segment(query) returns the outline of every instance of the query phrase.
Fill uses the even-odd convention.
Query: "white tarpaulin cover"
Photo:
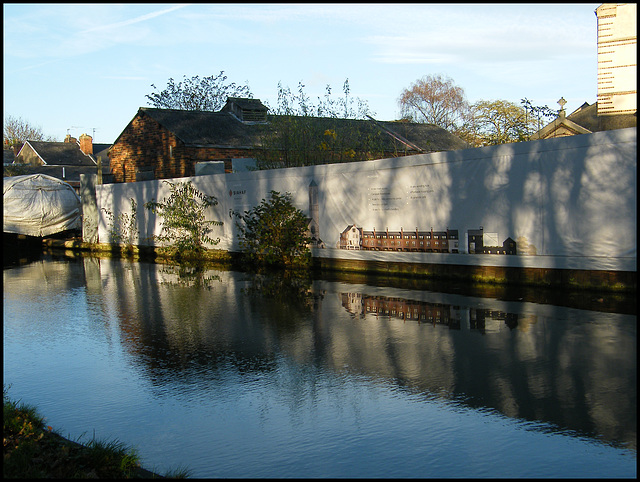
[[[59,179],[43,174],[4,177],[3,198],[3,232],[21,234],[40,237],[54,234],[62,231],[81,228],[81,200],[71,185]]]

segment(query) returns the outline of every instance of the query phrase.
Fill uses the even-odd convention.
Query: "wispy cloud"
[[[84,34],[98,31],[111,30],[138,23],[147,21],[174,11],[181,9],[190,5],[191,4],[180,4],[162,10],[139,16],[138,17],[106,25],[102,25],[81,31],[80,34]]]

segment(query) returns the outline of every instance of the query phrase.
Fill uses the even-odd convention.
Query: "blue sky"
[[[68,132],[76,137],[86,131],[99,143],[112,143],[141,107],[149,106],[145,95],[153,92],[152,84],[163,90],[169,78],[217,75],[222,69],[232,82],[249,85],[254,97],[276,106],[278,82],[294,90],[301,81],[312,99],[322,96],[328,83],[337,98],[348,77],[352,96],[365,100],[379,121],[399,118],[397,100],[403,90],[425,75],[443,74],[463,88],[469,101],[501,99],[519,103],[524,96],[536,104],[558,109],[557,100],[564,96],[568,113],[597,98],[597,21],[594,11],[598,4],[357,4],[3,4],[4,64],[4,116],[20,117],[61,141]]]

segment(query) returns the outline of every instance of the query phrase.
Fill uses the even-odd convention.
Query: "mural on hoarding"
[[[230,212],[243,212],[256,206],[273,191],[290,194],[293,203],[308,216],[314,256],[415,262],[472,263],[510,263],[514,266],[636,271],[637,169],[636,128],[630,128],[562,138],[360,162],[189,177],[200,191],[218,197],[219,204],[210,210],[210,219],[224,221],[211,236],[221,239],[215,249],[239,250],[238,232]],[[98,186],[98,205],[115,213],[128,211],[127,200],[132,197],[140,207],[152,196],[162,196],[165,188],[160,181]],[[159,232],[159,221],[145,211],[139,214],[140,238],[145,239]],[[99,230],[101,239],[107,239],[107,223],[102,219]]]
[[[339,248],[351,250],[391,251],[449,253],[459,253],[459,246],[458,230],[447,229],[446,231],[423,230],[405,231],[401,227],[399,231],[379,230],[375,229],[368,231],[354,225],[349,225],[340,234]],[[467,252],[471,254],[502,254],[513,255],[517,254],[516,243],[513,239],[508,238],[500,245],[496,244],[498,237],[496,233],[484,233],[482,227],[478,230],[467,230],[468,248]]]

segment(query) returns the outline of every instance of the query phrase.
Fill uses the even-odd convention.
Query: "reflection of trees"
[[[556,307],[548,315],[543,308],[539,314],[525,312],[513,311],[496,308],[494,303],[466,306],[352,292],[340,294],[341,306],[354,318],[351,324],[333,324],[329,330],[333,349],[327,348],[328,357],[336,371],[347,365],[361,373],[389,380],[412,391],[463,400],[466,406],[495,409],[510,417],[545,423],[591,436],[599,436],[613,443],[622,442],[635,449],[635,396],[620,397],[620,387],[635,387],[635,334],[624,334],[625,330],[633,327],[625,321],[589,324]],[[612,337],[617,340],[616,349],[609,349],[607,341]],[[588,314],[596,320],[608,315]]]
[[[206,269],[203,263],[196,262],[183,261],[177,264],[171,264],[165,265],[161,272],[168,275],[172,278],[178,278],[163,281],[164,284],[187,286],[197,289],[212,289],[214,282],[221,282],[220,276],[212,273]]]
[[[299,320],[306,318],[312,313],[317,301],[318,295],[311,290],[312,281],[307,271],[301,271],[284,270],[274,272],[255,274],[250,280],[243,292],[248,295],[250,302],[256,308],[268,314],[267,319],[280,329],[295,330]]]
[[[417,300],[396,295],[402,290],[385,289],[395,294],[384,297],[382,288],[369,288],[377,294],[327,296],[331,284],[277,273],[253,274],[204,270],[203,277],[219,277],[211,289],[193,289],[195,285],[163,282],[178,276],[164,272],[167,268],[110,262],[101,263],[115,266],[108,276],[103,272],[103,297],[117,309],[122,341],[157,390],[210,390],[212,386],[225,387],[238,377],[273,374],[284,397],[292,404],[309,402],[300,393],[311,397],[321,372],[353,373],[420,393],[454,399],[472,408],[493,409],[511,417],[545,423],[591,436],[597,435],[635,447],[636,428],[635,391],[635,320],[631,326],[630,317],[528,303],[522,312],[523,303],[440,293],[430,302],[432,292],[413,291]],[[366,312],[367,299],[383,310]],[[625,387],[625,397],[620,396],[620,387]]]

